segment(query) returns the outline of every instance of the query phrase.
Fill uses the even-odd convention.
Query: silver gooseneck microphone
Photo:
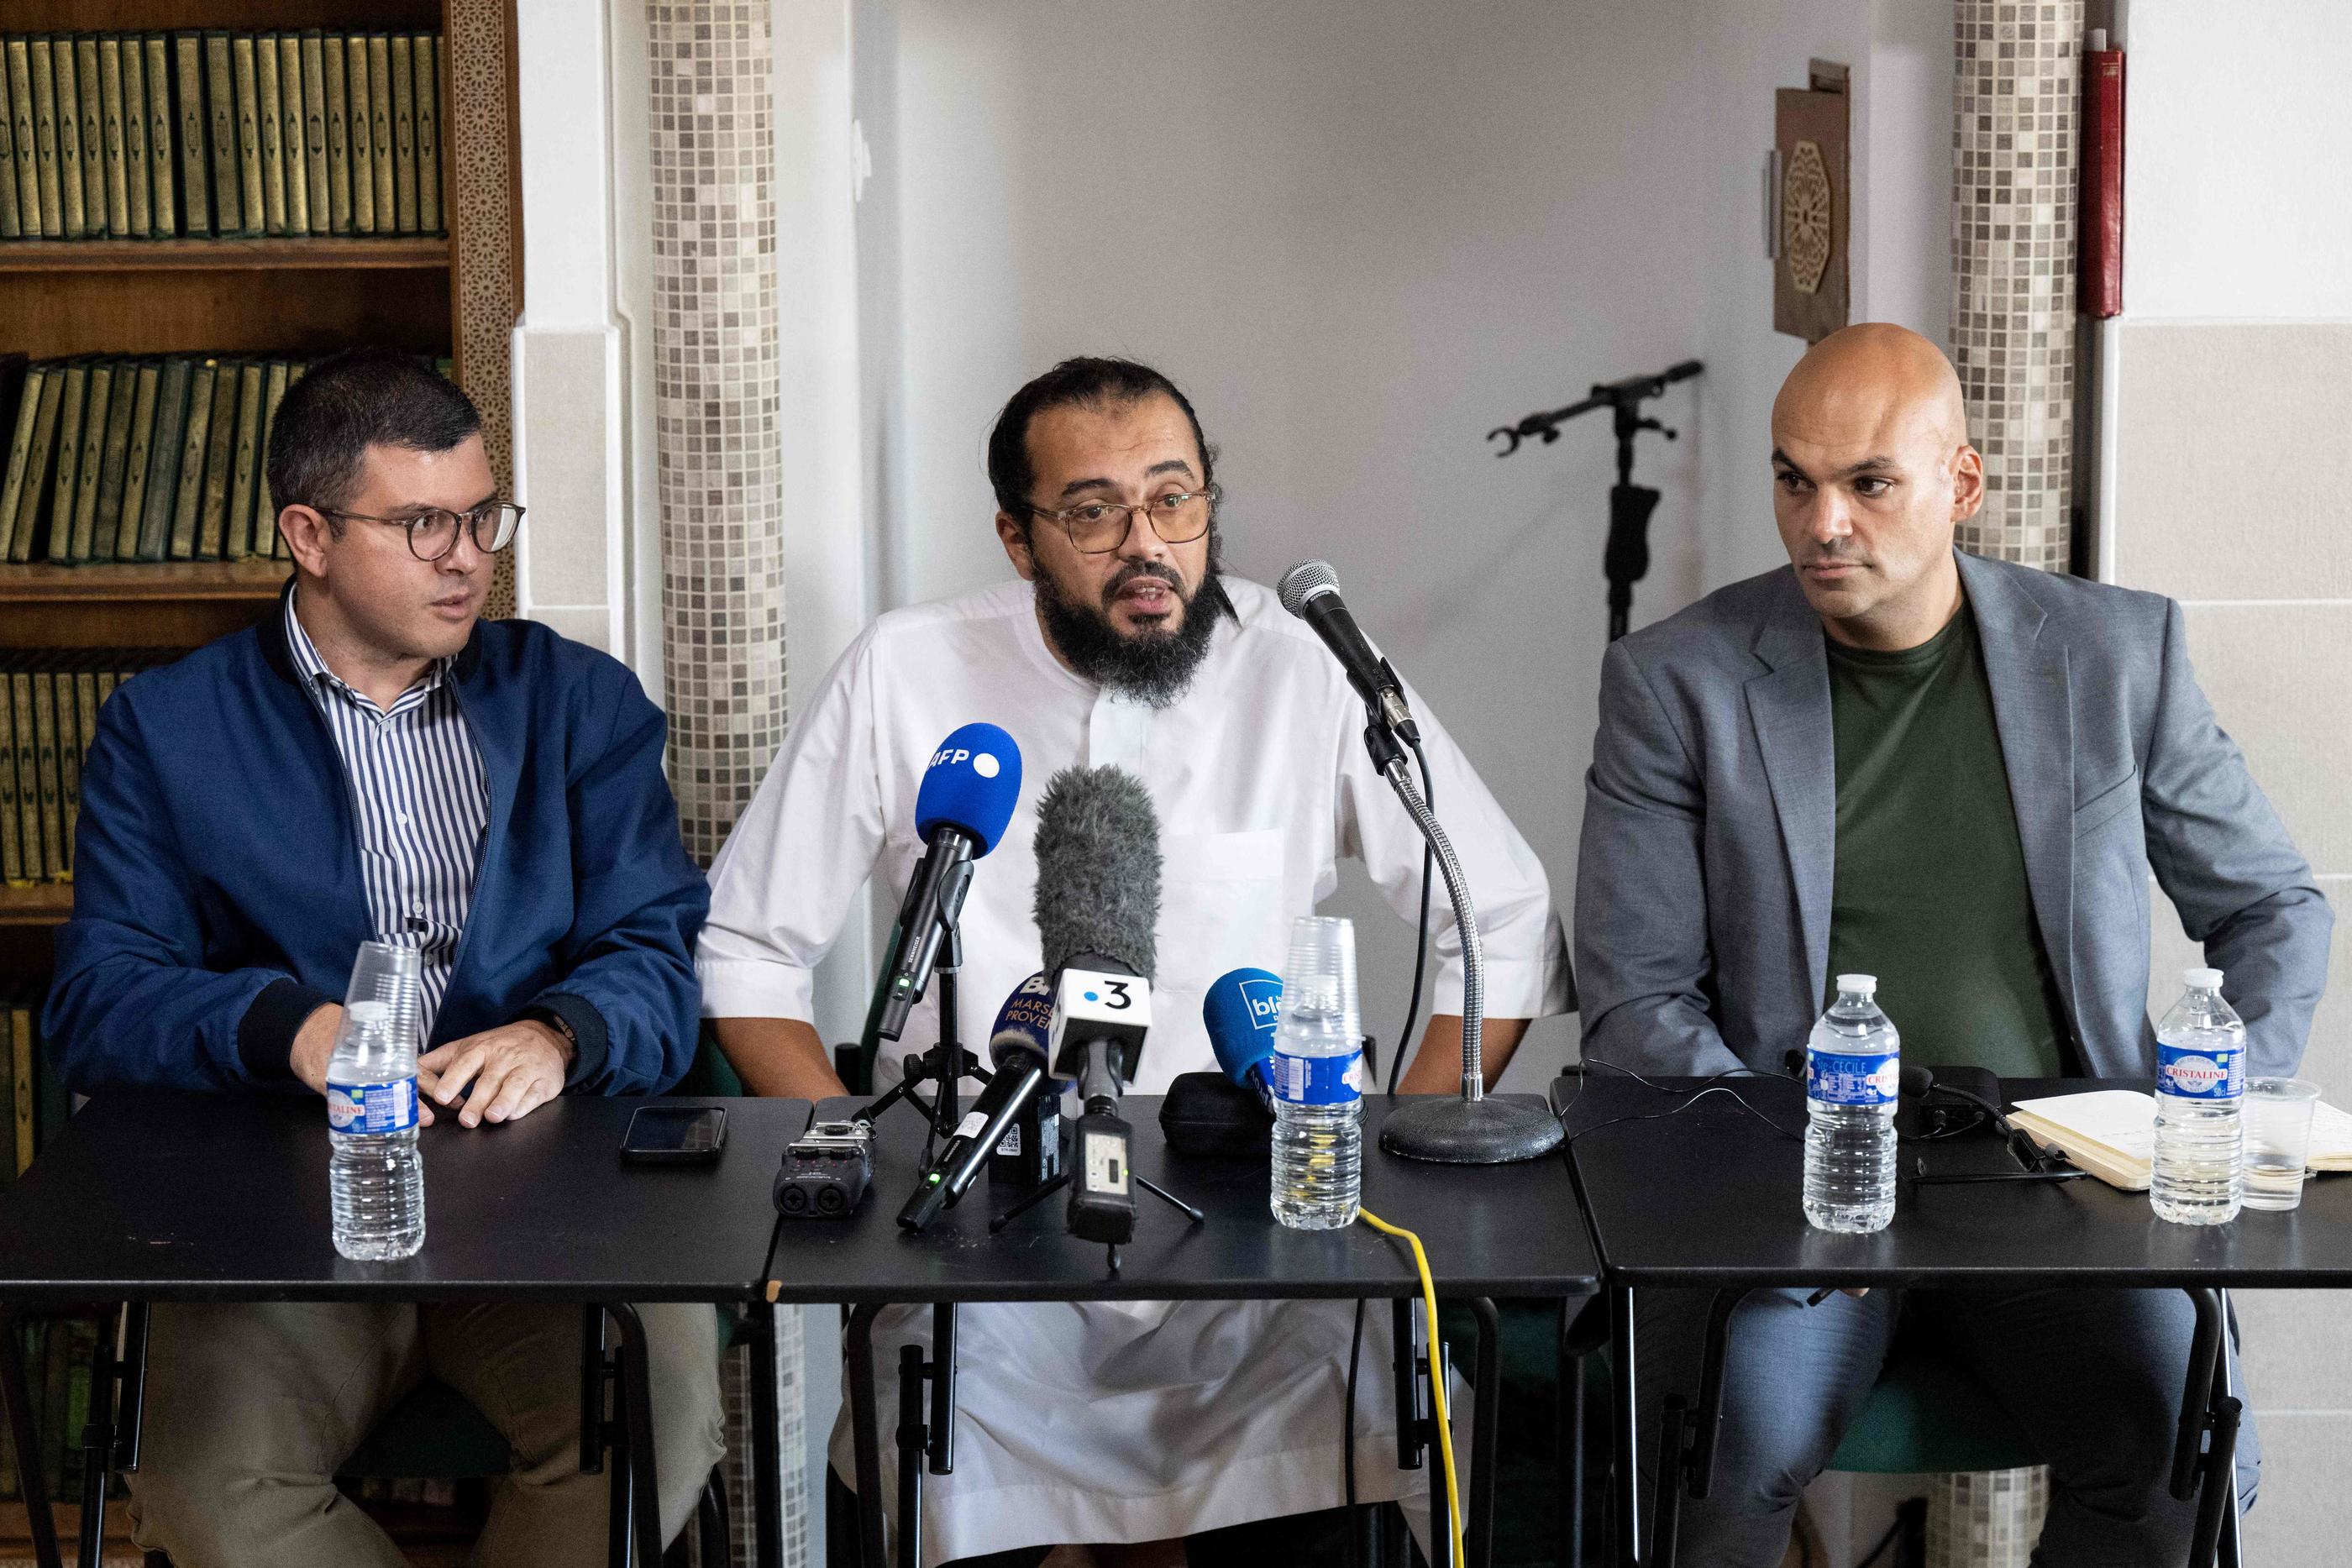
[[[1463,1071],[1459,1098],[1417,1097],[1395,1109],[1383,1126],[1381,1145],[1391,1154],[1442,1164],[1504,1164],[1537,1157],[1561,1145],[1562,1127],[1539,1096],[1486,1096],[1483,1067],[1484,968],[1483,943],[1465,874],[1448,837],[1414,785],[1404,747],[1419,749],[1419,732],[1394,670],[1358,627],[1339,594],[1337,574],[1327,561],[1309,560],[1292,567],[1276,584],[1283,607],[1312,626],[1339,663],[1368,711],[1364,739],[1371,758],[1430,847],[1447,887],[1464,956]],[[1395,1049],[1408,1051],[1412,1042],[1400,1040]]]

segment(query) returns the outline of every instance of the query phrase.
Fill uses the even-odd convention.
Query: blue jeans
[[[1756,1291],[1732,1318],[1721,1438],[1710,1498],[1683,1502],[1680,1563],[1689,1568],[1773,1568],[1786,1553],[1796,1503],[1858,1414],[1897,1339],[1956,1363],[2001,1404],[2053,1470],[2052,1505],[2032,1560],[2038,1568],[2147,1568],[2185,1563],[2197,1505],[2174,1500],[2168,1490],[2171,1452],[2196,1318],[2189,1298],[2175,1290],[1874,1290],[1862,1300],[1837,1294],[1809,1309],[1803,1291]],[[1636,1296],[1636,1330],[1644,1509],[1655,1484],[1654,1426],[1664,1396],[1678,1391],[1696,1397],[1712,1291],[1659,1290]],[[2251,1416],[2238,1435],[2237,1465],[2242,1499],[2251,1504],[2260,1462]]]

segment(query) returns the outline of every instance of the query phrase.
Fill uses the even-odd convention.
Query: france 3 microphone
[[[1059,1173],[1058,1097],[1048,1076],[1051,988],[1041,971],[1016,987],[998,1013],[988,1044],[993,1075],[929,1167],[898,1218],[901,1227],[919,1234],[946,1208],[959,1204],[986,1163],[1015,1187],[1033,1188]]]
[[[946,927],[959,914],[975,860],[990,853],[1009,822],[1020,790],[1022,771],[1019,749],[1010,734],[992,724],[971,723],[952,731],[935,752],[920,781],[916,804],[916,828],[927,845],[903,902],[888,957],[877,979],[875,1010],[879,1038],[899,1040],[912,1010],[926,990]]]
[[[1402,684],[1384,656],[1358,626],[1339,593],[1336,571],[1327,561],[1313,559],[1298,563],[1285,573],[1276,585],[1277,598],[1287,612],[1307,622],[1339,663],[1349,681],[1372,715],[1402,741],[1417,745],[1418,730],[1405,698]]]
[[[1055,1075],[1078,1080],[1084,1105],[1073,1136],[1067,1227],[1083,1239],[1120,1245],[1132,1236],[1136,1210],[1129,1164],[1130,1127],[1119,1115],[1121,1092],[1135,1072],[1150,1022],[1160,878],[1159,829],[1150,796],[1139,780],[1115,768],[1073,767],[1055,776],[1038,804],[1034,911],[1046,973],[1055,988],[1048,1046]]]

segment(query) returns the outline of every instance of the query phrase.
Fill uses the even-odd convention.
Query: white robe
[[[1423,841],[1362,747],[1362,709],[1328,652],[1263,585],[1225,578],[1234,608],[1181,701],[1156,711],[1097,687],[1062,666],[1042,638],[1030,586],[1019,581],[879,617],[829,671],[712,868],[713,901],[697,956],[706,1016],[812,1019],[812,977],[868,878],[897,903],[923,849],[913,827],[914,795],[936,745],[958,725],[983,719],[1006,728],[1021,748],[1024,779],[1010,828],[976,869],[961,916],[961,1039],[979,1049],[1004,997],[1042,962],[1032,907],[1036,802],[1054,772],[1072,764],[1117,764],[1143,781],[1158,811],[1163,866],[1152,1028],[1133,1089],[1158,1093],[1179,1073],[1215,1068],[1199,1010],[1209,984],[1235,967],[1283,967],[1290,924],[1335,889],[1339,858],[1356,856],[1402,917],[1417,916]],[[1352,1307],[1348,1303],[1123,1303],[970,1307],[961,1314],[956,1473],[926,1479],[925,1557],[932,1562],[1047,1542],[1152,1540],[1342,1502],[1339,1418]],[[1542,867],[1442,727],[1415,701],[1442,820],[1465,867],[1484,937],[1488,1016],[1532,1019],[1566,1009],[1567,950]],[[1360,1496],[1397,1497],[1387,1309],[1368,1310],[1358,1405]],[[929,1309],[887,1314],[876,1326],[886,1473],[894,1467],[896,1346],[929,1337]],[[1433,895],[1433,1014],[1461,1010],[1460,943],[1442,886]],[[937,1037],[935,986],[882,1071]],[[845,1416],[835,1437],[835,1467],[850,1478]]]

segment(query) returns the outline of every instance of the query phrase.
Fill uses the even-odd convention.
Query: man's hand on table
[[[561,1092],[574,1052],[571,1042],[557,1029],[531,1019],[467,1037],[424,1053],[418,1059],[418,1112],[422,1125],[434,1123],[433,1102],[448,1107],[471,1085],[457,1118],[466,1126],[516,1120]],[[289,1054],[289,1067],[297,1078],[316,1092],[324,1093],[335,1040],[344,1009],[339,1003],[315,1009],[300,1027]]]
[[[516,1120],[561,1093],[573,1054],[572,1044],[560,1030],[539,1019],[526,1019],[451,1041],[421,1055],[418,1060],[419,1103],[424,1122],[433,1120],[429,1101],[448,1108],[465,1097],[457,1118],[465,1126]]]

